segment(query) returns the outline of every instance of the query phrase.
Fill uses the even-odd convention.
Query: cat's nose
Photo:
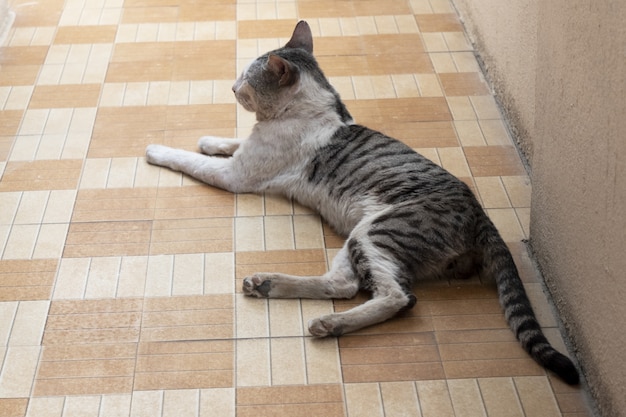
[[[233,93],[236,93],[237,87],[236,89],[237,83],[235,83],[234,85],[233,83],[232,89]]]

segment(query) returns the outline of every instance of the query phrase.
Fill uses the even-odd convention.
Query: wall
[[[506,104],[510,123],[517,130],[521,148],[529,158],[533,188],[530,233],[530,239],[535,255],[571,340],[601,415],[609,417],[626,416],[626,251],[626,2],[619,0],[553,0],[547,1],[511,0],[501,3],[489,0],[454,0],[470,34],[484,60],[500,101]]]

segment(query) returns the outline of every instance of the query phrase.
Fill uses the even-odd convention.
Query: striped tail
[[[484,272],[495,279],[498,290],[500,303],[504,310],[506,319],[522,346],[536,362],[557,375],[568,384],[575,385],[579,383],[579,374],[572,361],[552,347],[543,333],[532,308],[510,252],[494,225],[485,215],[485,221],[478,230],[477,239],[478,244],[483,248],[483,258]]]

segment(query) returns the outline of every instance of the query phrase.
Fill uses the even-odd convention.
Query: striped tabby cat
[[[198,143],[202,154],[150,144],[146,152],[148,162],[182,172],[208,184],[236,193],[267,192],[282,194],[318,211],[338,232],[348,238],[334,260],[331,270],[322,276],[298,277],[277,273],[258,273],[244,279],[243,290],[246,295],[264,298],[352,298],[360,288],[372,292],[372,300],[348,311],[327,315],[310,321],[309,330],[315,337],[336,336],[382,322],[415,305],[412,286],[416,278],[443,276],[467,277],[481,265],[484,274],[495,279],[506,318],[523,347],[535,360],[570,384],[578,383],[578,373],[572,362],[554,349],[544,337],[530,304],[510,253],[501,237],[466,184],[397,140],[356,124],[335,90],[324,76],[314,57],[311,30],[306,22],[299,22],[287,45],[255,59],[232,86],[237,100],[247,110],[256,113],[257,122],[247,140],[202,137]]]

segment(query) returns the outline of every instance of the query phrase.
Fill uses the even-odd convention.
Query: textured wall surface
[[[531,242],[549,288],[574,345],[601,413],[605,416],[626,416],[626,362],[623,355],[626,342],[626,278],[626,89],[626,3],[618,1],[576,1],[555,0],[548,2],[518,0],[499,5],[496,1],[471,2],[466,0],[455,0],[456,4],[486,64],[489,77],[499,95],[512,125],[517,128],[522,150],[529,156],[532,174]]]

